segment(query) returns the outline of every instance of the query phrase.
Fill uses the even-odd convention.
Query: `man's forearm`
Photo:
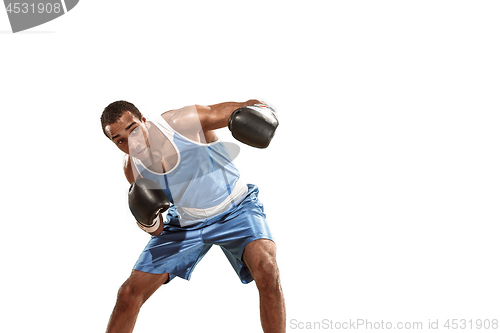
[[[210,107],[212,111],[212,113],[216,113],[222,115],[227,120],[232,113],[237,109],[246,106],[254,105],[257,104],[262,103],[261,101],[254,99],[252,99],[245,102],[228,102],[212,105]]]
[[[228,119],[234,111],[242,107],[262,103],[260,100],[253,99],[243,102],[226,102],[212,105],[205,107],[197,106],[198,111],[202,125],[204,129],[214,129],[226,127],[228,123]]]

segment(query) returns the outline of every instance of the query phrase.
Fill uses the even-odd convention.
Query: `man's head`
[[[131,103],[124,101],[116,101],[107,106],[104,110],[101,116],[101,123],[104,134],[115,143],[118,148],[124,152],[133,156],[142,155],[149,146],[147,135],[147,131],[146,120],[138,109]]]
[[[129,111],[133,115],[139,119],[142,119],[143,117],[140,111],[136,108],[134,104],[126,101],[115,101],[107,106],[104,110],[101,116],[101,123],[104,134],[110,139],[108,132],[106,131],[106,127],[114,123],[122,116],[124,112]]]

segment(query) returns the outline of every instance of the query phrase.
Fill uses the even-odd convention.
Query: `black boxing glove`
[[[149,233],[153,233],[163,226],[162,219],[160,215],[161,213],[166,211],[171,206],[168,198],[162,190],[156,183],[149,179],[141,178],[131,184],[128,195],[129,206],[132,213],[136,219],[141,229]]]
[[[234,138],[241,142],[256,148],[265,148],[269,145],[279,123],[275,111],[270,106],[263,104],[257,104],[255,105],[242,107],[234,111],[230,116],[228,122],[228,127]]]

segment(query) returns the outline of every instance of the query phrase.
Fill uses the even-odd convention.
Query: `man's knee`
[[[253,243],[250,243],[248,248],[245,250],[246,262],[255,281],[259,289],[264,290],[273,289],[279,287],[279,272],[276,260],[276,253],[275,244],[271,241],[264,240],[260,242],[260,240]]]
[[[272,291],[279,288],[279,272],[277,264],[275,260],[269,259],[271,260],[263,260],[259,262],[253,270],[252,275],[256,283],[259,290],[266,291]]]
[[[126,282],[122,284],[118,291],[117,299],[117,303],[124,307],[133,306],[133,307],[137,306],[141,306],[144,302],[144,297],[138,288],[133,285],[128,279]]]
[[[118,292],[118,304],[125,306],[142,306],[151,295],[170,278],[168,273],[162,274],[154,274],[133,270],[130,276],[120,288]]]

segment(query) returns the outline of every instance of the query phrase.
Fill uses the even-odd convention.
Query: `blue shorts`
[[[176,215],[171,213],[167,217],[171,219],[165,222],[163,232],[158,236],[153,236],[145,248],[134,266],[134,270],[157,274],[170,273],[169,282],[176,276],[189,280],[194,268],[214,244],[220,246],[242,282],[246,284],[254,280],[253,279],[248,268],[242,260],[243,251],[250,242],[259,239],[273,239],[267,224],[262,203],[258,199],[259,190],[257,186],[249,184],[245,199],[236,206],[218,215],[196,224],[185,227],[180,227]]]

